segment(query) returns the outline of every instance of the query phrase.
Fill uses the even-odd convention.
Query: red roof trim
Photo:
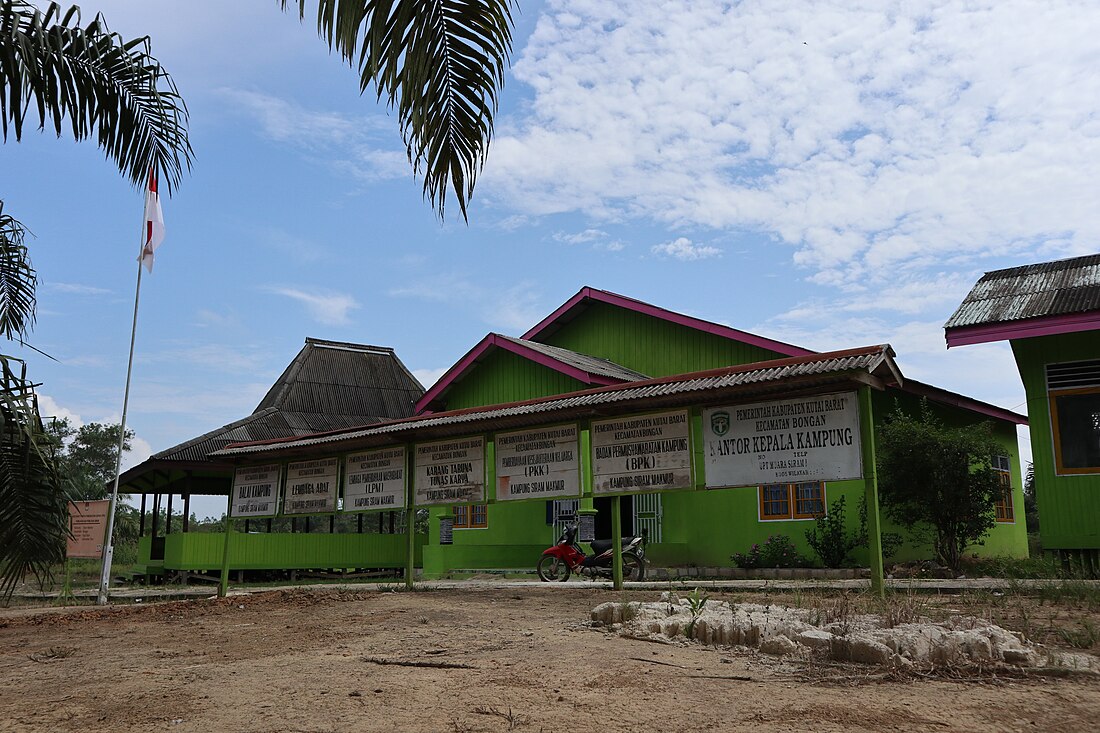
[[[493,347],[500,348],[575,379],[585,384],[604,385],[619,384],[623,381],[602,375],[592,374],[582,369],[560,361],[550,356],[506,338],[490,333],[443,375],[415,404],[415,413],[419,415],[435,400],[445,392],[474,365],[483,354]]]
[[[537,340],[537,336],[550,327],[567,313],[588,299],[609,304],[672,323],[762,348],[788,356],[801,356],[816,353],[807,349],[766,338],[761,336],[671,311],[631,298],[614,293],[585,286],[564,304],[524,334],[522,338],[528,340]]]
[[[931,385],[907,378],[904,383],[903,391],[926,397],[936,402],[965,409],[997,419],[1008,421],[1020,425],[1029,425],[1029,418],[1010,410],[986,403]]]
[[[804,356],[792,357],[712,369],[701,371],[622,383],[519,401],[473,407],[414,416],[355,427],[276,439],[235,443],[226,446],[221,450],[258,445],[268,445],[353,432],[367,428],[374,428],[430,418],[438,418],[531,405],[585,395],[622,390],[642,388],[676,382],[798,365],[804,363],[880,353],[890,357],[894,354],[890,345],[874,345],[838,351],[815,353]]]
[[[1017,321],[1010,321],[959,327],[945,329],[945,337],[948,347],[1026,338],[1094,330],[1100,330],[1100,311],[1033,318]]]

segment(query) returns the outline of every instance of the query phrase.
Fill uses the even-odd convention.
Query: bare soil
[[[963,731],[1020,730],[1095,731],[1100,723],[1100,682],[1089,676],[1011,678],[992,673],[953,679],[885,679],[859,667],[815,669],[739,649],[656,643],[622,637],[587,624],[592,607],[610,600],[656,600],[657,592],[616,593],[596,588],[549,587],[410,592],[309,590],[275,591],[225,599],[42,612],[24,609],[0,610],[0,730],[9,731],[353,731],[729,731]],[[1008,628],[1094,622],[1096,611],[1031,603],[1033,610],[998,616]],[[947,612],[997,608],[995,599],[921,601]],[[806,602],[806,598],[715,594],[716,599],[778,603]]]

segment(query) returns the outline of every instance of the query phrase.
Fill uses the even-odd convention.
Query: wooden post
[[[190,493],[183,495],[184,507],[182,522],[182,528],[185,533],[189,531],[190,501]]]
[[[160,493],[155,493],[153,501],[153,509],[151,523],[151,535],[154,539],[157,535],[157,531],[159,522],[160,502]]]
[[[867,507],[867,524],[871,578],[871,591],[880,598],[885,596],[884,567],[881,542],[881,527],[878,494],[877,471],[873,412],[871,388],[863,385],[859,390],[860,422],[866,503]]]
[[[357,533],[362,535],[363,531],[363,513],[359,513],[357,516]]]
[[[147,495],[144,491],[141,495],[139,526],[139,537],[143,537],[145,533],[145,520],[147,499]]]
[[[330,534],[336,533],[335,532],[335,514],[333,514],[330,518]]]
[[[218,597],[225,597],[227,594],[229,579],[230,538],[232,533],[232,521],[227,514],[225,521],[226,525],[223,547],[223,554],[218,593]]]
[[[171,525],[172,521],[172,516],[173,494],[169,492],[167,502],[166,522],[165,531],[165,536],[171,534],[172,529]]]
[[[410,590],[414,588],[415,558],[415,528],[416,510],[414,505],[415,491],[415,451],[410,449],[406,451],[406,552],[405,575],[405,587]],[[393,512],[390,512],[390,530],[392,535],[394,517]]]
[[[623,582],[622,547],[621,497],[617,495],[612,498],[613,568],[613,584],[615,590],[623,590]]]

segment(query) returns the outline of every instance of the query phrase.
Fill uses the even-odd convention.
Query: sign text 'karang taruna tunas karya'
[[[485,442],[483,437],[477,436],[415,445],[415,505],[420,506],[485,502],[485,465],[484,456]]]

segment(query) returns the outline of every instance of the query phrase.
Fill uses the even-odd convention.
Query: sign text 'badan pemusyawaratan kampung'
[[[714,488],[808,481],[827,481],[861,478],[862,472],[858,398],[852,392],[705,409],[703,413],[706,477],[706,488]]]
[[[593,492],[597,494],[638,493],[676,489],[688,489],[692,487],[690,425],[688,412],[684,410],[648,415],[643,415],[593,422],[591,426],[593,458]]]

